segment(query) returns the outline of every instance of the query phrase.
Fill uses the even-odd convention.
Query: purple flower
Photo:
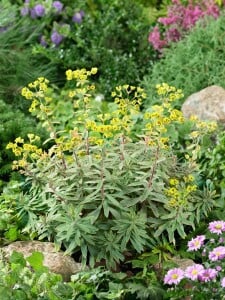
[[[224,246],[220,246],[213,249],[213,250],[209,252],[209,258],[211,261],[215,261],[225,258],[225,248]]]
[[[81,23],[84,16],[84,12],[82,11],[75,13],[72,18],[72,21],[79,24]]]
[[[201,271],[198,277],[199,280],[203,282],[208,282],[212,280],[216,277],[218,272],[214,269],[210,268],[206,269],[205,269]]]
[[[34,6],[33,11],[35,16],[38,17],[42,17],[45,13],[45,9],[43,5],[42,4],[38,4]]]
[[[20,12],[21,16],[25,16],[29,14],[29,8],[24,6],[24,7],[21,8]]]
[[[195,237],[197,238],[192,238],[192,240],[188,242],[188,251],[195,251],[201,248],[201,247],[204,243],[205,237],[204,235],[200,235],[200,236]]]
[[[52,4],[52,5],[56,10],[59,14],[61,12],[63,8],[63,4],[59,1],[54,1]]]
[[[178,268],[174,268],[174,269],[169,270],[165,276],[164,279],[164,283],[169,285],[174,284],[176,285],[177,284],[184,278],[184,271],[182,269]]]
[[[0,33],[4,33],[3,32],[7,31],[7,27],[3,26],[2,28],[0,25]]]
[[[225,277],[223,277],[221,281],[221,285],[224,289],[225,285]]]
[[[40,44],[45,47],[47,46],[47,43],[44,36],[42,35],[40,38]]]
[[[222,234],[223,231],[224,233],[225,229],[225,222],[223,221],[213,221],[215,222],[210,222],[208,228],[211,233],[215,233],[219,235]]]
[[[185,277],[186,277],[192,280],[197,280],[200,273],[200,272],[204,270],[204,267],[202,265],[198,264],[193,264],[195,265],[188,266],[185,271]]]
[[[56,45],[57,46],[62,42],[63,38],[64,37],[57,32],[58,31],[53,31],[53,33],[51,35],[51,39],[52,43]]]

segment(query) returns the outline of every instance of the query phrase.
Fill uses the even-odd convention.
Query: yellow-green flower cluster
[[[190,134],[190,138],[195,139],[196,139],[202,136],[203,134],[210,133],[214,132],[217,128],[218,127],[216,122],[212,121],[202,121],[200,120],[195,116],[194,115],[190,117],[190,121],[193,121],[196,128]]]
[[[111,94],[114,99],[114,101],[118,106],[118,111],[121,115],[125,115],[137,113],[139,110],[143,100],[144,99],[146,98],[146,94],[142,88],[128,85],[124,85],[120,86],[117,86],[113,92]]]
[[[188,202],[193,192],[197,190],[197,185],[194,184],[195,179],[193,175],[189,174],[190,175],[184,176],[180,179],[176,178],[171,178],[169,181],[169,187],[165,189],[165,194],[168,198],[168,202],[166,206],[170,208],[172,207],[177,208],[182,207],[186,207],[188,206]]]
[[[94,120],[94,118],[86,118],[85,126],[89,133],[89,139],[90,143],[100,145],[104,144],[105,139],[109,139],[113,138],[118,135],[123,134],[128,134],[131,129],[133,125],[133,116],[139,113],[140,107],[142,101],[146,96],[143,89],[137,87],[126,85],[122,86],[118,86],[112,94],[112,97],[114,97],[114,102],[116,105],[115,109],[109,113],[101,114],[97,115]]]
[[[94,75],[96,74],[98,70],[97,68],[93,68],[89,71],[88,71],[84,68],[79,70],[74,70],[68,69],[66,72],[66,77],[68,81],[70,81],[74,79],[78,80],[82,83],[81,84],[85,82],[88,78],[90,75]]]
[[[170,102],[181,99],[184,96],[181,89],[176,89],[175,87],[171,86],[170,87],[167,83],[163,83],[161,84],[157,84],[156,86],[157,94],[160,96],[166,97],[168,99],[166,100]]]
[[[45,114],[49,114],[50,110],[48,106],[52,99],[46,95],[48,89],[48,85],[49,81],[45,78],[43,77],[39,77],[38,79],[33,82],[28,84],[28,87],[24,87],[21,91],[22,96],[24,96],[27,100],[31,100],[32,101],[31,105],[29,109],[30,112],[34,112],[37,114],[41,112]]]
[[[183,113],[178,110],[173,108],[171,103],[176,100],[181,98],[183,95],[181,91],[174,88],[164,83],[161,85],[157,85],[157,91],[159,95],[164,96],[163,100],[161,105],[153,105],[149,111],[144,114],[144,119],[146,120],[145,129],[146,132],[149,137],[149,145],[158,145],[163,148],[167,148],[168,141],[169,141],[166,135],[167,130],[168,126],[172,123],[183,123],[184,121]]]
[[[22,158],[17,160],[13,162],[13,169],[18,169],[22,168],[24,169],[27,165],[29,161],[37,160],[42,155],[43,151],[35,145],[32,143],[38,142],[40,141],[40,137],[33,134],[28,134],[29,143],[25,143],[23,139],[21,137],[17,137],[14,142],[15,143],[9,142],[6,148],[7,149],[11,149],[15,156],[20,157]]]

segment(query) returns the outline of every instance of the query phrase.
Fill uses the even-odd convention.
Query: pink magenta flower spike
[[[215,269],[211,268],[207,268],[209,269],[205,269],[201,271],[198,277],[199,280],[203,282],[208,282],[216,278],[216,277],[218,273]]]
[[[209,252],[209,258],[211,261],[215,261],[220,260],[224,258],[225,258],[225,248],[224,246],[220,246],[213,249],[213,250]]]
[[[174,268],[174,269],[169,270],[166,274],[164,278],[164,283],[170,285],[174,284],[177,285],[184,277],[184,271],[182,269],[178,268]]]
[[[205,235],[200,235],[195,238],[192,238],[192,240],[188,242],[188,251],[196,251],[201,248],[204,243],[205,237]]]
[[[212,221],[214,222],[210,222],[208,228],[211,233],[214,233],[219,235],[223,233],[221,232],[224,232],[225,230],[225,221]]]
[[[152,32],[150,32],[148,39],[148,40],[152,45],[154,49],[159,51],[167,45],[167,42],[166,41],[161,39],[160,32],[158,26],[156,26],[154,27]]]
[[[204,268],[201,264],[193,264],[195,265],[188,266],[185,271],[185,277],[190,279],[193,280],[197,280],[200,273],[201,272],[205,269]]]

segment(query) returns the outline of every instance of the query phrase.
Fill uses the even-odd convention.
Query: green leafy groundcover
[[[143,273],[137,273],[134,277],[130,278],[124,273],[113,273],[100,267],[94,269],[81,272],[72,276],[70,282],[63,282],[61,275],[51,273],[43,264],[43,254],[35,251],[32,255],[25,259],[21,253],[13,252],[8,261],[1,253],[0,266],[0,295],[4,295],[4,300],[73,300],[77,299],[81,300],[94,299],[152,299],[158,300],[162,299],[163,291],[159,284],[155,275],[152,271]]]
[[[144,103],[147,108],[150,104],[159,101],[154,93],[154,88],[156,84],[164,82],[177,88],[181,88],[184,94],[184,99],[193,93],[199,91],[204,88],[211,85],[217,85],[225,87],[224,62],[224,58],[225,48],[223,36],[225,28],[225,23],[224,13],[216,20],[209,18],[199,22],[195,26],[184,39],[176,43],[171,44],[171,47],[165,51],[161,59],[153,65],[153,67],[149,69],[149,74],[146,75],[142,84],[150,96]],[[179,107],[184,102],[180,101]]]

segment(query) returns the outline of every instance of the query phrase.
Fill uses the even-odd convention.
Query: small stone
[[[21,253],[26,257],[30,256],[34,252],[39,252],[43,253],[44,257],[43,265],[49,268],[50,271],[61,275],[65,281],[69,281],[71,276],[72,275],[82,270],[82,265],[74,261],[72,257],[65,255],[63,251],[57,251],[54,243],[37,241],[17,241],[1,248],[6,257],[9,257],[12,253],[14,251]]]
[[[225,122],[225,89],[219,86],[214,85],[206,88],[200,91],[189,96],[184,103],[182,107],[182,111],[185,118],[190,118],[190,116],[194,115],[198,117],[198,119],[203,120]]]

